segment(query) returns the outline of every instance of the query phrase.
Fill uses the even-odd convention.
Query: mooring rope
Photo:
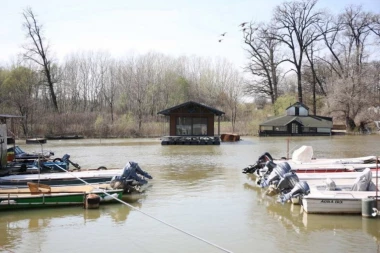
[[[104,190],[100,188],[97,188],[93,185],[78,177],[67,170],[58,165],[56,166],[60,168],[60,169],[73,176],[85,184],[90,186],[94,189],[102,191],[106,195],[111,197],[117,201],[133,209],[134,210],[139,212],[155,220],[181,232],[199,240],[217,248],[225,252],[233,253],[230,251],[218,245],[198,236],[179,228],[166,222],[147,213],[143,211],[116,197],[110,194]]]

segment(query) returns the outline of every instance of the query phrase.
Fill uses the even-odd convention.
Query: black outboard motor
[[[292,190],[299,181],[299,179],[297,175],[293,172],[289,172],[285,174],[283,178],[281,178],[277,185],[278,190],[282,193],[286,193]]]
[[[257,185],[260,185],[262,181],[264,181],[267,177],[273,170],[277,165],[272,161],[268,161],[264,164],[266,165],[262,168],[257,170],[256,171],[255,173],[257,177],[256,181]]]
[[[247,167],[243,169],[242,173],[246,174],[248,174],[246,173],[251,174],[255,173],[258,169],[263,168],[260,166],[262,165],[258,163],[258,162],[254,163],[256,164],[250,165]]]
[[[263,168],[266,164],[266,162],[271,161],[273,161],[273,159],[271,155],[267,152],[266,152],[260,156],[259,157],[255,164],[251,165],[247,166],[249,167],[244,168],[242,173],[249,173],[253,174],[254,173],[259,169]]]
[[[308,195],[310,192],[310,188],[307,182],[305,181],[301,181],[297,183],[296,184],[293,189],[289,192],[285,194],[280,195],[278,201],[282,203],[284,203],[288,200],[295,197]]]
[[[69,154],[65,154],[62,158],[62,161],[68,164],[70,163],[72,165],[77,169],[80,170],[81,168],[79,165],[79,164],[72,162],[70,159],[69,160],[70,156]]]
[[[278,164],[277,165],[277,166],[273,168],[272,172],[271,172],[266,180],[261,182],[261,187],[263,188],[268,186],[271,184],[276,184],[283,178],[286,173],[290,172],[291,168],[289,164],[287,162],[283,162]]]

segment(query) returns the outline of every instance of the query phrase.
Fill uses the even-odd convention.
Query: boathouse
[[[332,118],[323,116],[309,115],[309,108],[301,102],[297,102],[286,109],[286,115],[282,116],[278,116],[272,117],[265,121],[260,124],[259,129],[259,136],[330,136],[333,125],[333,121]]]
[[[162,138],[161,145],[208,145],[220,145],[220,117],[226,113],[209,106],[194,101],[190,101],[161,111],[158,114],[165,116],[165,122],[169,126],[165,126],[166,132]],[[215,117],[217,117],[217,134],[215,134]]]
[[[12,119],[16,119],[25,118],[22,116],[13,115],[5,114],[0,114],[0,169],[5,167],[7,163],[7,145],[11,144],[15,145],[15,140],[14,136],[8,136],[8,130],[10,130],[11,128],[11,132],[15,133],[14,127],[14,123]],[[7,128],[7,124],[7,119],[10,119],[11,123],[10,121],[8,124],[10,124],[10,129]]]

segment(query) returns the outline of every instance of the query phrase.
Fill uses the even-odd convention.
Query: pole
[[[377,203],[378,199],[378,157],[376,157],[376,198],[375,205],[377,209],[378,207]]]
[[[289,136],[287,139],[287,160],[289,160]]]

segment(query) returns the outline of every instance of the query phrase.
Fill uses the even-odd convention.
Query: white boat
[[[83,180],[88,183],[106,183],[111,181],[114,176],[119,176],[123,173],[123,169],[117,169],[113,170],[97,170],[81,171],[71,172],[53,173],[31,174],[13,175],[0,177],[0,188],[21,187],[27,187],[27,182],[37,182],[48,185],[52,186],[61,185],[78,185],[84,184]]]
[[[362,210],[362,200],[366,198],[372,198],[376,197],[376,191],[319,191],[315,192],[315,191],[302,198],[302,202],[303,208],[306,213],[331,214],[361,214]],[[380,206],[380,200],[377,198],[377,205]]]
[[[350,158],[337,158],[329,159],[331,158],[313,159],[313,150],[311,146],[302,146],[302,147],[294,151],[291,159],[273,159],[271,155],[267,152],[260,156],[255,164],[251,165],[243,169],[243,173],[255,176],[255,172],[260,169],[264,168],[267,162],[271,162],[275,164],[280,164],[286,162],[290,165],[292,171],[302,173],[302,172],[313,173],[342,172],[358,172],[362,171],[366,168],[370,168],[374,170],[378,167],[379,159],[375,156],[370,156]]]
[[[361,175],[357,177],[351,187],[346,185],[337,187],[336,183],[332,179],[327,179],[325,185],[314,186],[310,188],[310,192],[307,196],[302,196],[302,202],[303,208],[306,213],[335,214],[360,214],[362,211],[362,203],[363,199],[372,198],[376,198],[379,205],[380,201],[378,197],[378,186],[374,184],[371,171],[367,168]]]

